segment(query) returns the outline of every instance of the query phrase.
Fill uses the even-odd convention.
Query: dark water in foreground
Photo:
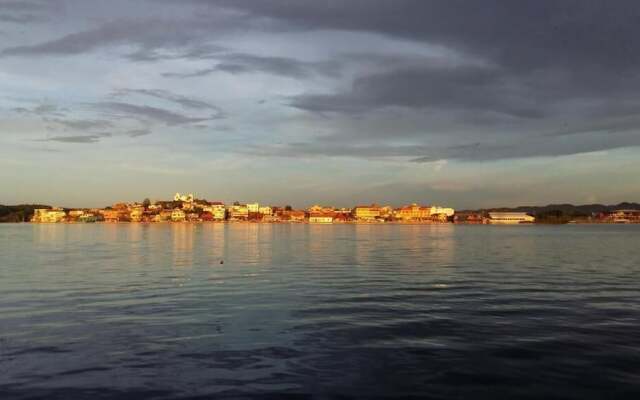
[[[0,225],[0,399],[295,398],[570,398],[640,398],[640,226],[572,226],[550,227],[310,225],[23,225]]]

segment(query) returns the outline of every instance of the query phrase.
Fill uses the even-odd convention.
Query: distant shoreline
[[[20,224],[43,225],[202,225],[294,225],[312,225],[316,226],[337,225],[374,225],[378,226],[391,225],[405,225],[462,226],[530,226],[534,225],[538,226],[559,225],[640,225],[640,223],[632,222],[585,221],[565,222],[539,222],[514,224],[494,223],[441,222],[425,221],[424,222],[416,221],[407,222],[399,221],[376,222],[358,221],[352,221],[324,223],[304,221],[268,221],[186,221],[138,222],[128,221],[108,222],[104,221],[88,222],[37,222],[26,221],[22,222],[5,222],[1,224]]]

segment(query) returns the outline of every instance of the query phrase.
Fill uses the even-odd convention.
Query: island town
[[[453,208],[430,205],[411,204],[399,207],[383,206],[374,204],[343,208],[315,205],[305,209],[296,209],[287,205],[283,206],[263,205],[259,203],[241,203],[225,204],[219,201],[210,201],[196,198],[193,194],[184,194],[176,193],[172,200],[145,201],[130,203],[118,203],[102,208],[81,208],[71,209],[55,207],[34,209],[30,222],[37,223],[93,223],[97,222],[114,223],[182,223],[186,222],[197,223],[213,222],[224,223],[298,223],[321,224],[352,223],[387,223],[444,224],[450,223],[467,224],[529,224],[536,223],[536,217],[527,212],[505,211],[477,212],[456,212]],[[589,216],[579,222],[610,223],[640,223],[640,210],[616,210],[612,212]]]

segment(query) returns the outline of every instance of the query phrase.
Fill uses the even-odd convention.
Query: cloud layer
[[[113,150],[128,146],[150,146],[165,160],[207,160],[230,157],[237,169],[227,175],[239,177],[253,163],[272,165],[258,172],[266,179],[283,176],[282,165],[314,163],[331,158],[355,181],[363,173],[349,169],[352,162],[383,179],[390,179],[389,164],[405,170],[443,160],[441,170],[474,171],[479,165],[506,160],[516,165],[545,157],[562,163],[581,153],[638,151],[640,144],[640,41],[640,3],[636,1],[574,0],[558,1],[370,0],[332,1],[298,0],[151,0],[124,1],[0,0],[0,93],[0,125],[7,145],[39,141],[68,150],[70,144],[93,144],[79,147]],[[313,180],[323,172],[308,171]]]

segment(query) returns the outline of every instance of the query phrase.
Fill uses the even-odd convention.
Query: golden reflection
[[[193,261],[194,232],[195,224],[183,223],[170,224],[171,233],[173,241],[173,249],[172,254],[174,267],[193,267]]]
[[[334,255],[332,249],[336,250],[335,245],[337,227],[331,224],[310,224],[306,226],[306,241],[309,260],[311,263],[319,265],[324,263]]]
[[[146,265],[148,258],[147,246],[149,241],[149,228],[147,225],[133,224],[129,224],[121,229],[126,235],[126,239],[129,245],[130,250],[129,253],[129,265],[140,266]]]
[[[38,245],[45,245],[49,246],[53,243],[57,243],[61,241],[66,232],[65,226],[60,224],[33,224],[34,234],[34,242]]]
[[[274,241],[280,240],[274,236],[274,226],[270,224],[247,223],[243,224],[230,224],[228,231],[229,234],[228,239],[235,249],[235,253],[228,253],[229,259],[240,264],[257,265],[268,265],[272,263]]]

